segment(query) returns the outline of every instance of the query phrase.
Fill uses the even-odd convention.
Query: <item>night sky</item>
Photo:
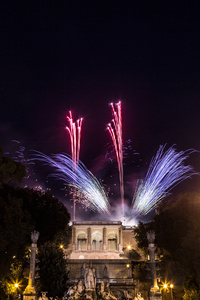
[[[123,141],[131,139],[133,149],[140,154],[140,163],[138,167],[138,158],[130,157],[130,162],[125,170],[126,182],[132,177],[143,176],[149,164],[151,157],[155,155],[160,145],[167,144],[167,148],[175,144],[178,151],[190,148],[200,150],[200,40],[199,1],[176,1],[171,4],[167,1],[73,1],[37,1],[33,5],[28,1],[18,1],[2,5],[0,15],[1,44],[0,91],[1,106],[0,113],[0,143],[5,151],[9,151],[13,140],[18,140],[28,150],[35,149],[46,154],[66,152],[70,152],[69,138],[65,128],[67,124],[66,116],[71,109],[75,118],[83,117],[82,137],[80,158],[87,166],[95,171],[95,166],[104,155],[111,140],[105,126],[112,118],[109,102],[121,100],[123,115]],[[179,185],[181,191],[199,191],[200,179],[198,176]],[[200,154],[195,152],[187,162],[193,165],[196,171],[200,172]],[[96,175],[103,176],[111,171],[102,170]]]

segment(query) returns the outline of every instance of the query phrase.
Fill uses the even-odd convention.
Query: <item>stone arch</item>
[[[92,233],[92,250],[96,250],[97,251],[102,250],[102,243],[103,245],[102,237],[102,233],[100,231],[96,231]]]
[[[77,234],[77,250],[83,251],[87,250],[87,236],[86,232],[82,231],[79,231]]]
[[[116,231],[109,231],[107,235],[107,249],[111,251],[117,250],[117,246],[118,236]]]

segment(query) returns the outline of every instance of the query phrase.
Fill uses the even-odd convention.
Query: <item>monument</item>
[[[48,300],[48,297],[46,296],[47,292],[41,292],[42,296],[41,297],[40,296],[38,300]]]
[[[74,221],[72,225],[72,243],[66,251],[65,256],[66,255],[69,274],[68,287],[68,294],[71,299],[78,299],[78,297],[83,296],[89,299],[96,299],[97,296],[100,299],[134,299],[134,285],[132,271],[131,261],[124,253],[123,249],[131,244],[132,248],[136,247],[136,243],[133,237],[132,227],[123,226],[120,221]]]
[[[35,231],[34,230],[31,234],[31,238],[32,242],[30,249],[31,251],[30,266],[29,275],[28,284],[24,292],[23,296],[23,300],[37,300],[37,294],[35,288],[35,277],[36,265],[35,267],[36,261],[37,242],[37,241],[39,237],[39,232]]]
[[[81,279],[79,282],[68,289],[67,295],[66,295],[69,300],[73,300],[86,299],[91,300],[100,299],[113,300],[117,300],[117,299],[113,294],[110,289],[110,285],[109,282],[104,283],[103,279],[97,289],[96,286],[96,279],[95,268],[93,267],[91,261],[88,267],[85,263],[83,269],[85,270],[84,275],[84,285]]]
[[[150,231],[148,232],[147,233],[148,247],[150,259],[150,264],[151,280],[150,299],[151,300],[161,300],[162,298],[162,297],[161,293],[157,284],[156,266],[155,257],[155,252],[156,248],[154,243],[155,237],[155,232],[151,231]]]
[[[85,266],[85,263],[84,265],[84,279],[86,290],[95,290],[96,288],[96,281],[95,268],[92,267],[92,264],[88,267]]]
[[[140,292],[138,292],[134,299],[135,300],[144,300],[144,298],[142,297]]]

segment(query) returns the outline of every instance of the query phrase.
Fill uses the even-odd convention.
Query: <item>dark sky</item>
[[[151,158],[156,152],[160,144],[167,144],[169,147],[176,143],[178,151],[190,148],[200,149],[200,40],[199,1],[175,1],[171,3],[167,1],[74,1],[35,1],[34,5],[27,1],[18,1],[2,5],[0,15],[1,46],[0,89],[1,108],[0,113],[0,143],[6,148],[12,139],[18,140],[28,149],[36,149],[47,154],[69,151],[69,138],[65,130],[67,112],[71,108],[75,118],[84,117],[82,132],[81,159],[88,167],[92,166],[92,161],[104,153],[106,144],[111,140],[105,129],[107,123],[111,120],[110,101],[122,100],[123,120],[123,135],[124,141],[131,139],[133,148],[141,154],[143,162],[148,164]],[[200,172],[200,154],[193,154],[192,162],[196,170]],[[199,178],[186,184],[189,188],[198,190]]]

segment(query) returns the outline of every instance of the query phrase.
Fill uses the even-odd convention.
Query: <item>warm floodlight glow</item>
[[[173,288],[175,286],[172,284],[170,284],[170,288]]]
[[[60,245],[60,248],[63,249],[63,245]]]
[[[163,287],[165,289],[167,289],[167,284],[164,284]]]
[[[129,268],[130,266],[130,264],[127,264],[126,267]]]
[[[131,250],[131,245],[128,245],[127,248],[129,250]]]
[[[16,283],[14,284],[15,288],[18,288],[19,285],[20,284]]]

